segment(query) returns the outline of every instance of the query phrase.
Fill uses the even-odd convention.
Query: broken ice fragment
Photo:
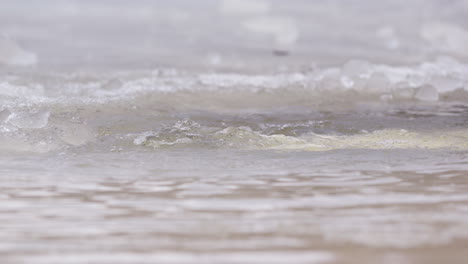
[[[384,91],[388,91],[390,86],[390,82],[384,73],[380,72],[374,72],[367,81],[366,89],[369,91],[375,92]]]
[[[0,111],[0,124],[6,122],[11,115],[12,113],[7,109],[2,109],[4,110]]]
[[[343,67],[342,71],[344,75],[351,76],[364,77],[368,77],[368,76],[371,71],[371,67],[372,67],[370,63],[366,61],[354,60],[349,60]]]
[[[450,92],[463,87],[462,83],[459,79],[441,76],[434,76],[431,80],[430,82],[433,86],[437,88],[437,90],[443,93],[446,92]]]
[[[9,116],[8,121],[11,124],[19,128],[42,128],[46,126],[48,122],[48,119],[50,115],[50,112],[45,110],[44,110],[32,113],[28,112],[23,112],[13,113]]]
[[[414,93],[414,98],[421,101],[438,101],[439,99],[439,94],[437,90],[434,87],[430,86],[424,86],[417,89],[415,95]]]
[[[65,124],[67,125],[59,126],[60,127],[62,131],[60,134],[60,138],[65,142],[72,145],[77,146],[83,145],[88,142],[94,140],[94,135],[92,131],[87,127],[85,125],[79,124]]]
[[[394,97],[400,99],[409,99],[413,98],[414,93],[414,89],[409,87],[400,87],[394,89],[393,92]]]

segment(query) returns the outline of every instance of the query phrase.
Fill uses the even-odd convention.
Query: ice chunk
[[[414,93],[414,98],[421,101],[438,101],[439,99],[439,94],[437,90],[432,86],[427,85],[429,86],[424,86],[417,89],[415,95]]]
[[[226,14],[247,15],[259,15],[268,13],[270,10],[270,2],[263,0],[225,0],[221,2],[220,9],[221,12]]]
[[[383,91],[385,92],[389,91],[390,87],[390,82],[384,73],[380,72],[374,72],[370,77],[367,82],[366,88],[367,90],[376,92]]]
[[[442,67],[452,69],[454,70],[463,68],[464,66],[463,64],[458,61],[454,58],[449,56],[438,56],[435,61],[435,64],[439,65],[439,67]]]
[[[437,88],[437,90],[443,93],[444,92],[450,92],[462,87],[464,87],[463,86],[462,82],[458,79],[448,77],[440,76],[434,76],[431,80],[430,82],[433,86]]]
[[[398,87],[393,90],[393,95],[395,98],[402,99],[409,99],[413,98],[414,94],[414,89],[409,87],[406,87],[401,84],[399,85],[404,87]]]
[[[268,34],[273,36],[277,45],[284,46],[295,44],[299,36],[299,30],[296,24],[294,19],[287,17],[264,16],[266,17],[258,17],[246,20],[243,22],[243,26],[248,30],[252,32],[263,34]]]
[[[46,110],[41,110],[41,111],[30,113],[32,112],[15,112],[10,115],[8,119],[8,122],[13,125],[19,128],[41,128],[45,127],[48,123],[49,115],[50,117],[50,112]]]
[[[33,53],[25,50],[18,46],[15,42],[10,39],[6,37],[0,37],[0,64],[15,66],[31,66],[37,64],[37,56]]]
[[[79,146],[84,144],[94,139],[94,134],[85,125],[79,124],[68,124],[61,126],[62,132],[60,133],[60,137],[63,141],[67,143],[75,146]]]
[[[7,109],[4,109],[0,111],[0,124],[6,122],[8,120],[12,113]]]
[[[340,90],[344,87],[341,78],[341,70],[337,68],[332,68],[322,72],[317,76],[317,80],[319,81],[318,89],[321,90],[327,90],[332,91],[336,90],[336,91]]]
[[[342,76],[340,79],[340,81],[343,86],[343,87],[348,88],[352,88],[354,86],[355,82],[350,78],[346,76]]]
[[[343,67],[342,71],[344,75],[350,76],[365,77],[369,77],[371,70],[372,65],[368,62],[367,61],[353,60],[348,61]]]
[[[367,79],[370,74],[371,65],[365,61],[351,60],[344,65],[342,69],[342,75],[340,78],[341,84],[346,88],[352,88],[356,90],[362,90],[366,85]]]

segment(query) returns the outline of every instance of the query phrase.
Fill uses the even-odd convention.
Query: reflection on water
[[[1,256],[12,263],[32,262],[37,263],[206,263],[262,263],[266,261],[274,263],[403,263],[407,262],[436,263],[448,257],[458,264],[467,256],[461,250],[467,246],[468,190],[466,153],[454,151],[387,150],[383,151],[357,150],[342,150],[322,152],[247,151],[208,151],[201,148],[138,153],[134,152],[34,156],[3,158],[1,166]]]

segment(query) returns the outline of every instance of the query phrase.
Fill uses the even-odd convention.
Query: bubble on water
[[[439,94],[437,90],[437,89],[432,86],[428,85],[427,85],[417,89],[415,95],[414,93],[414,98],[421,101],[438,101],[439,99]]]
[[[15,66],[31,66],[37,64],[37,56],[33,53],[22,49],[19,45],[9,38],[5,37],[0,37],[0,64]]]
[[[33,112],[14,112],[9,116],[8,121],[11,124],[19,128],[43,128],[47,126],[50,113],[48,110],[39,110],[41,111]]]

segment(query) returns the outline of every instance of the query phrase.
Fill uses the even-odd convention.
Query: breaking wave
[[[365,61],[350,61],[341,67],[305,70],[301,72],[264,74],[260,75],[235,73],[178,71],[173,69],[159,69],[151,71],[127,71],[107,73],[33,73],[26,70],[14,74],[8,73],[0,76],[0,139],[3,143],[1,150],[45,152],[58,149],[108,143],[114,149],[123,149],[137,145],[157,147],[193,144],[214,147],[266,148],[314,150],[327,150],[339,148],[431,148],[450,147],[465,148],[466,133],[463,125],[467,110],[468,66],[446,56],[433,61],[414,66],[394,66],[373,64]],[[435,132],[427,134],[407,125],[396,125],[385,127],[350,126],[341,114],[354,111],[354,116],[367,115],[389,120],[399,115],[418,117],[453,115],[460,129],[440,139]],[[263,120],[257,119],[263,112]],[[444,127],[442,122],[436,130]]]

